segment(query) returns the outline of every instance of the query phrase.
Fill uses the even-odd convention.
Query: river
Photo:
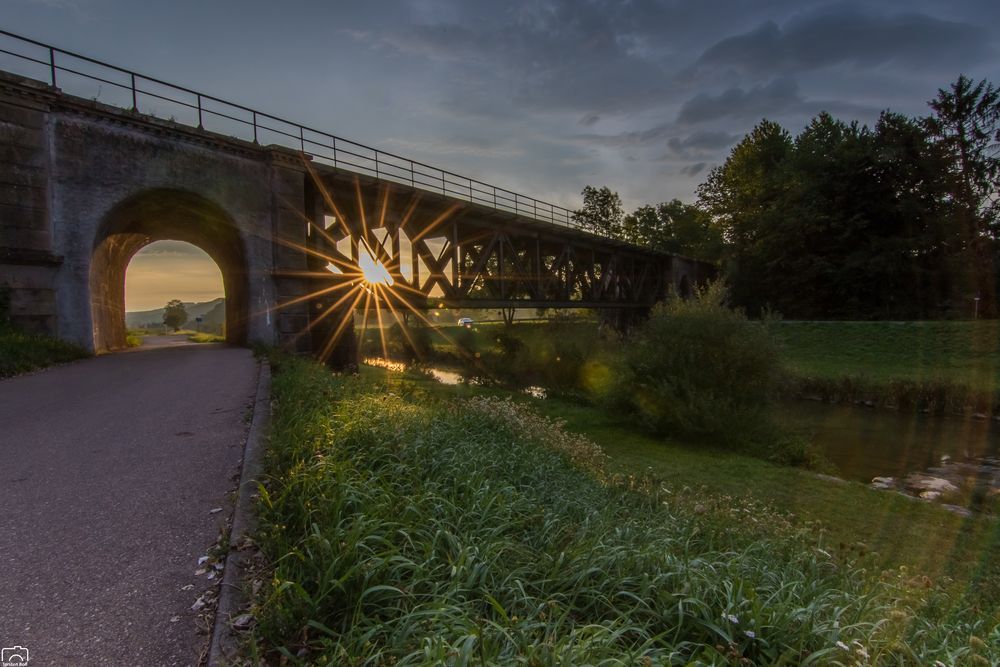
[[[869,483],[876,477],[892,478],[898,481],[916,473],[947,480],[958,487],[964,497],[976,491],[1000,490],[1000,423],[993,420],[940,417],[875,409],[850,405],[833,405],[810,401],[796,401],[783,404],[783,420],[813,442],[832,463],[842,478]]]

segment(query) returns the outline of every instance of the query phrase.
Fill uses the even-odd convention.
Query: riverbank
[[[983,559],[1000,547],[1000,521],[988,515],[960,516],[940,506],[897,493],[873,490],[866,483],[845,480],[773,463],[721,447],[648,435],[631,421],[579,402],[555,397],[540,400],[523,392],[464,384],[446,385],[418,372],[399,373],[382,368],[363,367],[363,374],[403,392],[447,401],[482,395],[503,397],[531,405],[534,410],[550,418],[563,421],[567,429],[593,440],[607,452],[611,469],[626,475],[652,474],[674,488],[721,497],[752,498],[770,507],[789,513],[826,531],[830,545],[838,549],[860,548],[875,558],[879,567],[896,568],[900,566],[915,568],[936,578],[948,577],[967,582],[979,567],[985,567],[995,604],[1000,604],[1000,558],[991,564]]]
[[[1000,321],[927,322],[832,322],[775,322],[771,329],[782,344],[782,361],[788,375],[786,394],[834,403],[850,403],[914,412],[948,415],[973,415],[982,419],[1000,416]]]
[[[928,414],[974,416],[981,419],[1000,416],[1000,321],[908,322],[776,321],[769,328],[781,344],[781,361],[785,376],[783,392],[786,396]],[[384,343],[375,330],[366,331],[363,342],[370,355],[381,356],[384,349],[392,358],[408,360],[415,356],[428,362],[461,366],[466,374],[498,375],[505,381],[523,385],[542,385],[564,393],[585,394],[604,358],[615,351],[618,341],[613,333],[600,334],[597,321],[563,318],[547,322],[527,322],[508,327],[499,322],[477,323],[470,327],[444,326],[419,337],[423,344],[417,354],[408,348],[400,331],[390,331]]]
[[[593,663],[603,658],[712,661],[747,659],[757,663],[851,661],[866,655],[874,662],[998,660],[997,564],[989,559],[995,524],[981,518],[959,521],[942,509],[725,452],[651,439],[591,408],[553,399],[541,401],[489,388],[442,385],[418,375],[365,368],[360,379],[337,378],[299,361],[278,366],[269,491],[263,498],[261,546],[275,571],[263,575],[253,653],[282,648],[308,663],[356,659],[419,664],[467,658],[487,662],[560,658]],[[566,419],[563,428],[545,417]],[[590,443],[603,447],[606,461]]]

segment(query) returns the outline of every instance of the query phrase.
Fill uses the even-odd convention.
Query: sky
[[[125,303],[127,311],[141,311],[162,308],[173,298],[186,302],[206,302],[224,295],[223,281],[220,269],[204,251],[190,244],[177,241],[159,241],[147,245],[135,255],[127,268],[125,286]]]
[[[1000,3],[993,0],[827,2],[814,0],[590,1],[371,0],[367,2],[183,0],[144,2],[113,0],[2,0],[5,29],[554,203],[576,209],[584,185],[608,186],[621,194],[627,210],[675,198],[693,202],[697,186],[755,124],[766,117],[797,133],[820,111],[871,125],[884,108],[914,116],[927,113],[927,101],[961,74],[1000,83]]]

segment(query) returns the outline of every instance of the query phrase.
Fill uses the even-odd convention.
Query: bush
[[[399,354],[408,361],[422,360],[426,358],[431,348],[430,330],[423,326],[411,327],[398,322],[389,327],[388,338],[391,353]]]
[[[453,341],[460,355],[470,356],[475,354],[477,346],[477,338],[476,333],[473,329],[463,326],[456,329],[452,335]]]
[[[725,304],[726,288],[718,282],[702,288],[693,300],[673,300],[655,307],[650,317],[623,347],[613,366],[614,378],[604,398],[617,408],[624,408],[636,414],[648,428],[657,433],[706,438],[726,444],[774,442],[775,436],[769,413],[779,385],[780,372],[777,346],[763,323],[750,321],[741,311],[728,308]]]

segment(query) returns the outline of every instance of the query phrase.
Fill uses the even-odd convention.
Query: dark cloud
[[[704,170],[707,165],[706,161],[692,164],[683,167],[680,171],[681,174],[688,177],[695,177]]]
[[[863,69],[890,64],[900,67],[917,67],[948,71],[989,58],[994,54],[989,32],[982,27],[914,12],[890,14],[878,13],[852,5],[837,5],[806,11],[791,18],[781,26],[772,20],[760,24],[756,29],[721,40],[706,50],[697,61],[696,67],[729,67],[748,73],[801,72],[836,66]]]
[[[780,113],[791,107],[799,106],[804,102],[796,82],[787,78],[779,78],[769,83],[755,86],[748,89],[733,87],[715,95],[704,93],[700,93],[683,104],[678,115],[678,122],[685,124],[694,124],[723,119],[747,120]]]
[[[459,64],[465,71],[475,71],[492,95],[511,95],[521,108],[575,111],[586,109],[588,114],[604,111],[620,111],[664,99],[669,90],[669,71],[645,53],[641,37],[623,32],[616,24],[616,13],[602,2],[587,3],[564,0],[555,0],[544,4],[532,3],[510,6],[500,3],[505,10],[480,8],[484,15],[461,23],[465,16],[453,17],[449,21],[418,23],[382,30],[377,45],[412,57],[417,56],[444,63]]]
[[[701,130],[693,133],[683,138],[673,137],[668,141],[668,145],[676,154],[685,154],[692,150],[715,150],[728,147],[735,143],[741,136],[724,131],[710,130]]]
[[[819,0],[628,0],[388,0],[372,3],[294,2],[177,0],[169,4],[120,0],[9,0],[17,10],[8,13],[6,29],[112,62],[454,171],[575,207],[583,184],[609,185],[620,191],[629,206],[692,196],[696,183],[760,117],[772,118],[796,133],[823,109],[843,119],[871,123],[886,106],[907,114],[927,113],[925,102],[961,72],[1000,83],[1000,4],[995,0],[866,0],[848,4]],[[67,7],[84,6],[87,19]]]
[[[624,132],[612,135],[592,134],[578,134],[570,137],[575,141],[598,146],[613,147],[639,147],[657,143],[668,135],[671,131],[671,126],[667,124],[661,124],[645,130]]]

